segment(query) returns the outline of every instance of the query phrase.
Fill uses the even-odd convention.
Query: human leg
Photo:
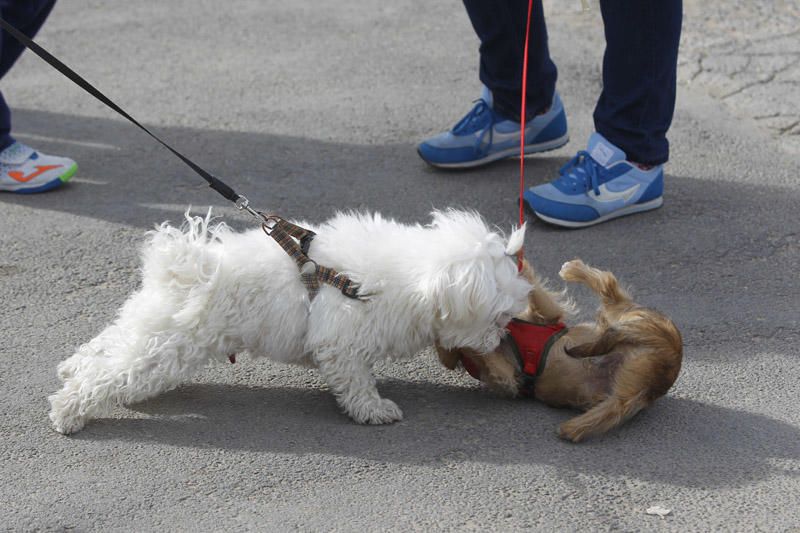
[[[667,161],[670,152],[666,134],[672,121],[675,104],[678,49],[682,20],[682,0],[658,0],[643,2],[636,0],[602,0],[600,4],[605,27],[606,47],[603,62],[603,88],[594,113],[595,130],[626,153],[628,160],[647,165],[660,165]]]
[[[77,170],[77,164],[72,159],[47,155],[16,141],[11,134],[11,110],[0,92],[0,191],[23,193],[32,193],[41,192],[58,187],[70,179]],[[10,24],[29,37],[34,37],[43,24],[55,4],[55,0],[0,0],[0,15]],[[0,79],[6,75],[24,50],[24,46],[5,32],[0,32]]]
[[[41,27],[55,4],[55,0],[0,0],[0,15],[9,23],[29,37],[33,37]],[[25,47],[5,32],[0,32],[0,80],[4,77],[22,53]],[[6,101],[0,92],[0,151],[13,144],[14,140],[11,136],[11,113]]]
[[[450,130],[425,140],[418,147],[419,155],[431,165],[442,168],[464,168],[477,166],[518,154],[520,139],[519,119],[521,102],[522,69],[528,4],[526,0],[506,0],[495,2],[476,0],[463,0],[470,19],[480,42],[480,78],[484,85],[483,93],[471,111]],[[528,86],[526,104],[526,154],[548,151],[564,145],[568,140],[566,116],[560,99],[555,92],[557,70],[549,55],[546,26],[541,0],[534,0],[528,53]]]
[[[521,97],[522,71],[528,4],[528,0],[508,0],[493,2],[482,0],[463,0],[470,20],[480,41],[480,79],[492,93],[494,109],[506,118],[519,121]],[[540,114],[550,107],[555,90],[557,75],[557,69],[549,54],[547,29],[541,0],[534,0],[528,50],[528,88],[526,100],[527,120]]]
[[[532,187],[525,194],[526,202],[541,219],[560,226],[576,228],[591,225],[621,216],[658,208],[663,204],[663,165],[668,159],[668,144],[666,136],[674,112],[677,60],[682,14],[682,0],[655,0],[648,2],[637,0],[601,0],[607,46],[604,57],[603,90],[594,114],[596,133],[591,136],[586,150],[581,150],[560,172],[560,176],[552,182]]]

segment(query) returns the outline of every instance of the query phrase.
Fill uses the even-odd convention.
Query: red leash
[[[519,224],[521,228],[525,221],[524,212],[524,198],[525,180],[524,176],[525,156],[524,150],[525,146],[526,101],[527,89],[528,51],[533,4],[533,0],[529,0],[527,21],[523,55],[521,100],[520,121],[520,156],[519,154],[520,166],[519,195]],[[521,247],[518,257],[518,270],[522,271],[522,262],[524,255],[524,251]]]

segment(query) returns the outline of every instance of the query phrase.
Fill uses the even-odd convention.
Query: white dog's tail
[[[205,217],[191,216],[188,209],[184,215],[186,221],[180,229],[165,222],[148,233],[148,239],[142,251],[143,261],[143,286],[146,290],[150,286],[167,287],[186,294],[181,298],[186,305],[178,315],[195,316],[207,299],[210,287],[214,282],[219,269],[221,258],[218,245],[222,236],[230,231],[223,222],[214,223],[210,208]]]

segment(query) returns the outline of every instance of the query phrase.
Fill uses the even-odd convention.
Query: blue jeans
[[[603,87],[594,112],[595,130],[626,152],[629,161],[654,165],[666,162],[669,155],[669,146],[666,136],[674,114],[678,48],[682,22],[682,0],[599,0],[605,28],[606,47],[603,62]],[[463,0],[473,26],[480,40],[480,79],[493,93],[495,110],[517,121],[520,111],[522,65],[528,0]],[[546,24],[541,0],[535,0],[529,47],[528,76],[527,119],[545,110],[551,103],[557,79],[557,69],[549,55]]]
[[[0,15],[9,23],[26,35],[32,37],[37,33],[52,9],[56,0],[0,0]],[[4,77],[22,53],[25,47],[12,37],[0,30],[0,80]],[[11,135],[11,112],[1,92],[0,95],[0,151],[15,142]]]

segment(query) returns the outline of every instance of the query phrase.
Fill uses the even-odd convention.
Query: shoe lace
[[[559,171],[561,182],[575,190],[580,190],[587,191],[591,188],[597,196],[599,194],[600,176],[604,168],[593,159],[587,151],[581,150],[567,163]]]
[[[452,132],[457,135],[463,135],[473,133],[480,131],[480,134],[476,140],[475,144],[475,148],[479,153],[487,150],[492,146],[494,127],[497,120],[496,116],[487,102],[482,99],[474,100],[475,105],[470,112],[466,115],[452,128]],[[487,112],[489,117],[489,122],[487,126],[484,116]],[[488,134],[488,142],[484,142]]]

